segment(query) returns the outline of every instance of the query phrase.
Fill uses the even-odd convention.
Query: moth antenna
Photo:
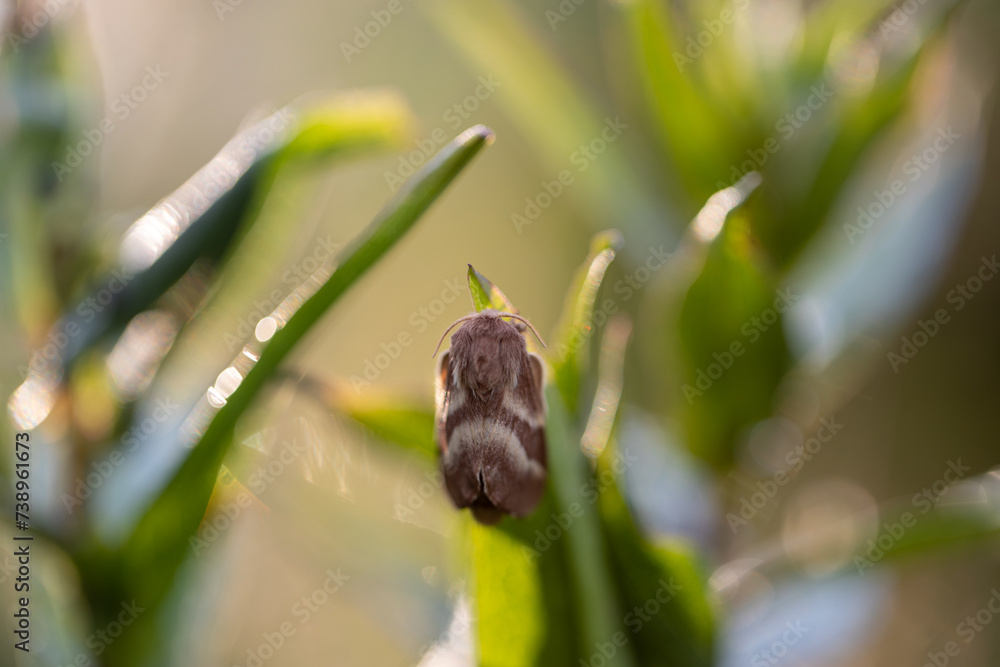
[[[505,312],[496,313],[501,317],[513,318],[520,321],[528,326],[534,334],[543,348],[547,347],[545,343],[541,338],[537,331],[527,319],[517,314]]]
[[[471,314],[460,318],[455,321],[448,327],[439,340],[439,341],[432,356],[433,359],[438,352],[445,338],[454,327],[464,321],[477,317],[478,314]]]

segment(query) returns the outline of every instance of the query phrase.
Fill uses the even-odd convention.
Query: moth
[[[460,325],[451,338],[451,348],[440,357],[436,375],[436,435],[440,451],[442,472],[449,495],[458,508],[469,508],[477,521],[486,525],[496,524],[506,513],[520,518],[531,513],[543,497],[546,475],[544,364],[539,356],[527,350],[522,326],[506,320],[511,319],[529,326],[544,348],[544,344],[529,321],[517,314],[487,309],[458,319],[447,328],[439,342],[435,354],[450,331]]]

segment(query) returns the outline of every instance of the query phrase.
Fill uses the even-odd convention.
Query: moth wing
[[[544,389],[546,373],[544,363],[542,359],[538,354],[529,352],[529,365],[531,370],[532,384],[537,401],[538,408],[540,416],[544,418],[547,413],[547,406],[544,393]]]
[[[498,479],[494,481],[493,488],[497,489],[504,498],[498,505],[515,516],[525,516],[531,513],[544,495],[546,475],[546,443],[544,430],[546,407],[544,393],[545,365],[537,354],[530,353],[526,364],[520,369],[517,387],[512,398],[519,407],[518,414],[511,426],[527,458],[513,457],[506,466],[509,477],[502,482]]]
[[[443,455],[447,451],[446,425],[454,379],[452,371],[450,350],[443,353],[439,361],[435,382],[435,432],[439,449]]]

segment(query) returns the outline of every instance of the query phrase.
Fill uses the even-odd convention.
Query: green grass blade
[[[476,313],[486,309],[491,309],[506,312],[518,313],[516,309],[511,302],[501,290],[488,279],[473,268],[470,263],[468,270],[468,281],[470,292]]]
[[[540,569],[525,556],[522,543],[506,531],[473,524],[470,528],[470,545],[473,569],[478,642],[479,664],[483,666],[506,666],[541,664],[537,659],[545,642],[547,626],[544,610],[545,588]]]
[[[710,600],[706,594],[707,582],[690,549],[682,544],[651,545],[639,531],[615,482],[603,487],[600,496],[600,509],[608,552],[614,568],[615,582],[623,609],[632,611],[631,615],[626,613],[618,630],[628,639],[640,664],[654,664],[672,667],[707,667],[713,663],[714,621]],[[614,475],[610,464],[615,456],[610,446],[600,461],[601,478]],[[643,610],[644,614],[634,613],[637,608]]]
[[[177,468],[157,472],[167,483],[159,488],[144,487],[132,497],[125,497],[113,483],[102,487],[104,508],[111,504],[134,506],[139,512],[114,513],[115,519],[103,526],[102,538],[110,544],[127,538],[115,558],[114,585],[153,606],[166,592],[177,568],[186,556],[189,536],[196,531],[214,488],[217,475],[232,438],[234,427],[295,345],[312,330],[329,308],[370,268],[397,243],[481,149],[492,141],[493,133],[485,127],[477,126],[463,133],[424,166],[343,253],[341,262],[325,282],[293,312],[262,349],[258,360],[245,374],[242,381],[205,426],[201,436]],[[285,305],[293,305],[302,294],[294,294]],[[110,512],[100,512],[102,518],[110,517]],[[197,419],[202,412],[197,410],[192,418]]]

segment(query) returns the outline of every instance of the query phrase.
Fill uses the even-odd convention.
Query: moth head
[[[514,319],[526,325],[533,333],[543,348],[547,347],[537,331],[527,319],[515,313],[503,312],[487,309],[480,312],[461,317],[450,324],[440,338],[433,354],[432,358],[436,356],[446,336],[458,325],[464,322],[475,319],[484,317],[491,318],[509,318]]]

